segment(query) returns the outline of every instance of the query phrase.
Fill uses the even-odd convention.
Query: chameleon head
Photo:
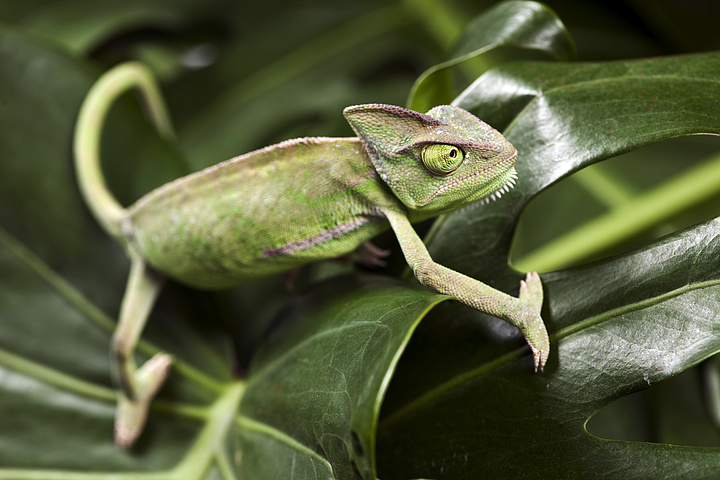
[[[487,197],[510,186],[516,177],[514,168],[517,152],[503,135],[464,109],[447,105],[435,107],[426,114],[391,105],[371,104],[345,108],[344,115],[362,141],[379,175],[409,210],[421,217],[432,216],[457,209]]]

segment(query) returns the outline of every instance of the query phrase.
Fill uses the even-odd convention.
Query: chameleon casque
[[[305,138],[287,141],[242,155],[163,185],[124,209],[107,189],[101,170],[98,151],[103,122],[111,105],[120,94],[133,87],[143,95],[148,113],[165,137],[173,135],[157,85],[148,70],[140,64],[128,62],[104,74],[91,89],[82,105],[76,127],[74,151],[79,186],[88,206],[103,227],[125,248],[132,265],[112,345],[115,365],[122,389],[116,414],[115,439],[120,446],[130,446],[142,432],[149,404],[163,383],[173,360],[168,354],[158,353],[138,369],[132,354],[165,276],[200,289],[220,289],[316,261],[345,255],[384,230],[392,227],[409,266],[421,283],[437,291],[455,297],[469,306],[507,321],[520,329],[532,350],[536,370],[546,365],[550,342],[540,314],[544,294],[538,273],[529,273],[521,285],[518,299],[434,262],[411,224],[503,193],[515,183],[516,149],[497,131],[460,107],[438,106],[423,114],[396,106],[373,104],[348,107],[343,112],[358,138]]]

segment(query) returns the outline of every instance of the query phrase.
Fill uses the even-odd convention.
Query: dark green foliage
[[[720,219],[716,219],[720,172],[716,139],[685,136],[720,133],[720,54],[716,36],[709,36],[716,6],[655,2],[640,9],[632,3],[553,2],[554,12],[532,1],[492,5],[484,15],[476,2],[407,1],[400,4],[316,2],[302,8],[280,2],[41,0],[0,5],[0,147],[0,479],[89,478],[263,479],[562,478],[716,478],[720,469],[717,353],[720,345]],[[82,97],[101,72],[126,58],[146,60],[161,77],[178,130],[178,145],[161,142],[130,95],[115,108],[104,141],[104,167],[113,189],[125,203],[178,175],[296,135],[352,136],[340,113],[346,105],[375,102],[426,106],[453,101],[502,131],[519,151],[517,187],[499,201],[444,217],[430,231],[427,242],[435,260],[514,294],[522,274],[509,267],[509,258],[523,269],[542,269],[546,295],[544,313],[553,350],[544,374],[533,375],[530,352],[512,328],[402,279],[402,260],[389,235],[378,240],[395,251],[385,271],[355,273],[346,265],[322,265],[302,272],[292,293],[277,278],[212,295],[169,284],[144,336],[142,356],[161,349],[174,354],[178,363],[152,411],[149,427],[134,450],[126,453],[112,444],[113,386],[107,351],[128,268],[123,251],[101,232],[80,200],[71,166],[72,129]],[[441,51],[459,38],[454,54]]]

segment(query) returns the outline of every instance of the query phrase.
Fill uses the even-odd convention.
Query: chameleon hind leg
[[[163,279],[157,274],[142,260],[136,256],[132,256],[130,273],[120,312],[119,321],[113,336],[112,349],[113,362],[121,387],[118,399],[114,431],[115,443],[126,448],[132,445],[141,433],[146,421],[150,403],[164,382],[172,362],[172,356],[159,352],[138,369],[133,355],[142,331],[163,284]]]

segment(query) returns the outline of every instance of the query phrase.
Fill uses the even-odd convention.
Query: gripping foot
[[[549,356],[550,347],[548,335],[543,321],[541,317],[541,310],[543,302],[543,292],[541,280],[537,272],[531,272],[527,274],[525,279],[520,282],[519,300],[529,308],[529,317],[522,325],[521,330],[525,338],[533,353],[535,372],[543,370]]]
[[[172,357],[167,354],[156,354],[134,373],[132,384],[134,388],[133,398],[129,398],[125,391],[121,391],[118,400],[114,430],[115,443],[124,448],[128,448],[133,445],[142,432],[146,422],[150,403],[164,383],[172,363]]]

